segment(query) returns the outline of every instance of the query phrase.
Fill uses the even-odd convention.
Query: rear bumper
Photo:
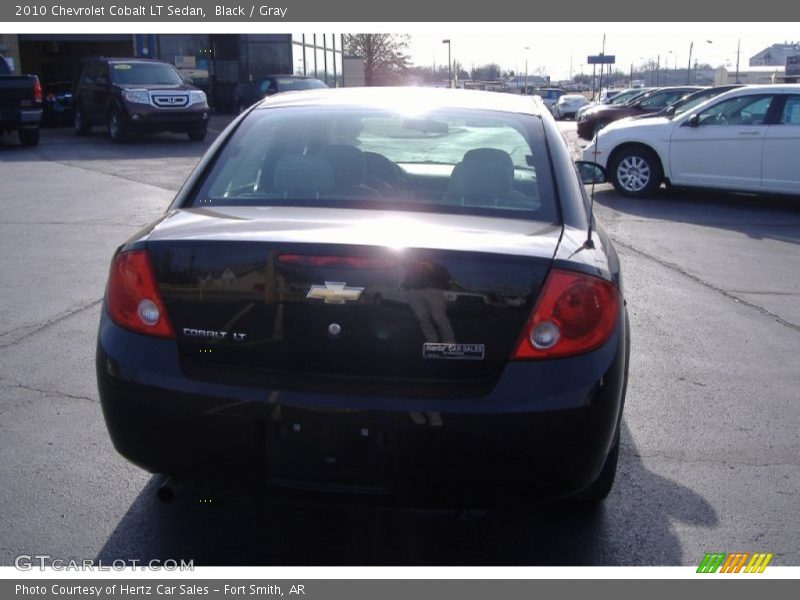
[[[7,129],[21,127],[35,127],[39,125],[42,119],[42,108],[36,109],[0,110],[0,128]]]
[[[626,337],[623,324],[605,346],[590,354],[566,360],[509,364],[491,393],[483,397],[457,399],[393,398],[333,395],[215,385],[188,379],[181,374],[174,342],[150,339],[121,329],[102,316],[97,353],[98,386],[105,419],[114,445],[123,456],[145,469],[187,478],[274,485],[286,489],[333,492],[417,505],[456,505],[464,502],[493,504],[568,496],[588,487],[597,478],[609,452],[621,413],[626,375]]]

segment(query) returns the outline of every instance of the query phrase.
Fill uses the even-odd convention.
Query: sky
[[[541,72],[556,80],[569,78],[570,73],[591,73],[592,66],[587,66],[587,56],[601,53],[604,32],[606,37],[605,55],[616,55],[616,67],[625,72],[650,60],[656,61],[660,54],[660,64],[669,68],[686,68],[692,43],[692,61],[736,69],[737,43],[741,40],[740,68],[747,68],[749,57],[775,43],[800,42],[800,23],[548,23],[502,24],[482,23],[477,30],[473,24],[437,24],[436,31],[411,30],[409,51],[414,65],[447,65],[447,45],[441,41],[450,38],[452,57],[466,68],[496,62],[503,68],[524,74],[526,57],[530,74]]]

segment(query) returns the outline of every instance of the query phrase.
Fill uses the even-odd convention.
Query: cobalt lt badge
[[[343,304],[348,301],[357,301],[364,289],[363,287],[347,287],[346,282],[327,282],[323,285],[312,285],[306,297],[310,299],[321,299],[328,304]]]

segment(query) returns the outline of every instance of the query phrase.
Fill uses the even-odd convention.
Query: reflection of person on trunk
[[[452,327],[446,313],[446,302],[443,291],[448,287],[451,278],[449,273],[444,267],[430,261],[416,261],[410,260],[403,265],[407,272],[402,286],[408,291],[410,306],[414,314],[419,321],[425,338],[427,342],[434,342],[455,343],[455,337]]]

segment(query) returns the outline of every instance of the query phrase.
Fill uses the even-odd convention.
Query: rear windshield
[[[555,222],[557,214],[542,125],[539,117],[490,111],[439,110],[414,114],[375,109],[324,107],[262,108],[249,114],[227,142],[190,204],[194,206],[233,205],[285,205],[369,208],[487,214]]]
[[[170,65],[159,63],[142,63],[132,62],[130,63],[112,63],[111,68],[111,77],[113,82],[117,84],[128,85],[132,84],[137,85],[179,85],[184,82],[176,69]]]

